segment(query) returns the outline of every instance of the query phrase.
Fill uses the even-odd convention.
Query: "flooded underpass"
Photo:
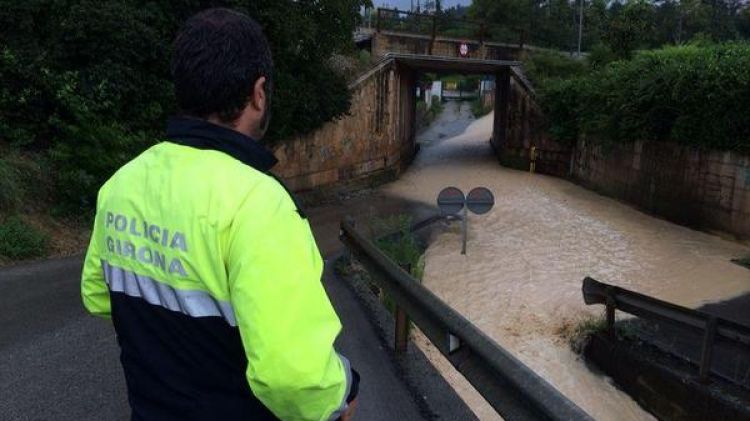
[[[716,236],[686,228],[645,214],[633,208],[560,179],[508,169],[498,165],[488,143],[492,128],[492,115],[473,121],[467,103],[449,102],[439,119],[419,137],[422,148],[416,160],[399,180],[381,187],[377,194],[426,207],[434,205],[437,194],[444,186],[455,186],[466,192],[477,186],[485,186],[493,191],[497,202],[493,211],[484,216],[470,216],[468,254],[460,255],[460,229],[457,223],[433,235],[425,257],[424,284],[594,417],[601,420],[637,420],[653,418],[602,375],[591,370],[569,347],[565,334],[581,321],[603,312],[601,307],[586,308],[581,297],[581,281],[586,276],[690,307],[737,296],[750,291],[750,271],[732,263],[730,259],[748,254],[748,247]],[[424,338],[416,341],[482,419],[498,419],[497,415]]]

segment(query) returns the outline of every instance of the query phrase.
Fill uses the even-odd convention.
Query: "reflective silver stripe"
[[[338,354],[344,368],[346,379],[346,389],[340,407],[335,411],[331,415],[328,420],[333,421],[338,420],[347,410],[349,406],[347,402],[347,399],[350,393],[353,379],[352,377],[351,366],[349,360],[341,354]]]
[[[205,291],[176,289],[166,284],[144,275],[140,275],[128,270],[110,264],[105,261],[101,261],[106,281],[111,291],[123,293],[129,296],[143,299],[150,304],[155,305],[193,317],[207,317],[214,316],[223,317],[230,326],[237,326],[235,315],[231,304],[227,301],[217,300]]]

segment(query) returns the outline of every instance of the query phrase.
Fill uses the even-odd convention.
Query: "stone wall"
[[[726,151],[702,150],[678,144],[661,142],[636,142],[628,144],[612,144],[581,140],[576,146],[574,153],[573,178],[584,186],[635,204],[648,211],[685,225],[725,231],[742,238],[750,238],[750,156]]]
[[[377,67],[351,85],[352,101],[349,113],[341,118],[326,124],[315,132],[281,142],[274,152],[280,162],[273,170],[295,191],[305,191],[333,185],[339,185],[387,173],[398,174],[408,163],[416,152],[414,121],[415,100],[414,95],[414,74],[409,69],[399,68],[394,62],[386,62]]]

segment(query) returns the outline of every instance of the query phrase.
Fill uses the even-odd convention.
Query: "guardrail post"
[[[394,316],[395,320],[395,332],[394,336],[395,342],[394,347],[397,354],[405,353],[407,351],[408,343],[408,327],[409,323],[406,312],[397,304],[395,304],[395,312]],[[411,270],[411,265],[409,264],[400,265],[404,271],[410,274]]]
[[[615,335],[615,316],[616,304],[614,298],[612,294],[611,288],[608,288],[606,294],[606,314],[607,332],[609,336],[614,337]]]
[[[717,322],[717,318],[714,316],[710,316],[706,322],[701,358],[699,369],[699,380],[702,382],[709,382],[709,378],[712,359],[714,340],[716,332]]]
[[[400,306],[396,305],[395,312],[395,350],[397,354],[405,353],[407,351],[408,339],[408,320],[407,316],[405,312]]]

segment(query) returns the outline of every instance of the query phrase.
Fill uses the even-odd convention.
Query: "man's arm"
[[[322,261],[307,221],[300,217],[291,199],[281,186],[271,179],[256,186],[239,210],[232,225],[227,262],[231,299],[248,361],[246,376],[253,393],[281,420],[336,420],[347,412],[352,388],[356,389],[356,377],[347,360],[334,351],[333,342],[342,327],[321,284]]]
[[[97,211],[87,253],[85,259],[82,273],[81,286],[82,301],[85,307],[91,314],[104,317],[110,317],[111,311],[109,292],[104,279],[101,258],[100,239],[102,230],[100,213]]]

